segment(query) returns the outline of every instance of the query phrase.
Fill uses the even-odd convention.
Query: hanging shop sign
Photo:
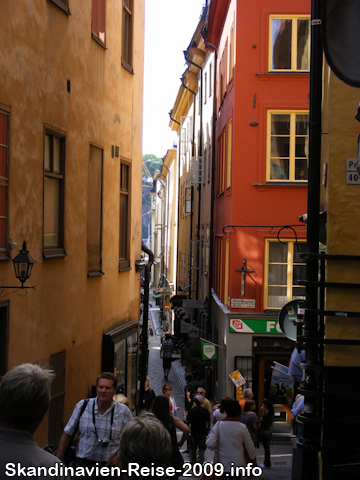
[[[204,301],[202,300],[183,300],[182,305],[185,308],[204,308]]]
[[[230,333],[256,333],[279,334],[283,334],[280,328],[278,320],[266,320],[242,319],[230,319]]]
[[[235,370],[235,371],[230,374],[229,373],[230,378],[236,387],[238,388],[245,384],[246,382],[246,381],[239,371],[240,370]]]
[[[210,342],[204,341],[206,340],[201,339],[201,343],[202,359],[204,360],[217,359],[217,348],[215,344]]]

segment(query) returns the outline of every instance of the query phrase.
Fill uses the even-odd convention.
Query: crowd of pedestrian
[[[4,376],[0,384],[0,479],[9,461],[31,467],[38,465],[50,467],[60,463],[83,469],[90,474],[82,478],[97,478],[99,472],[93,468],[123,468],[132,463],[148,468],[172,467],[178,471],[173,476],[177,480],[184,462],[180,449],[187,442],[191,465],[204,463],[204,455],[207,448],[214,451],[214,462],[220,462],[224,467],[224,473],[231,477],[230,466],[244,467],[248,464],[256,465],[256,447],[263,443],[266,461],[260,467],[271,468],[270,451],[271,428],[274,412],[271,402],[265,399],[260,410],[260,419],[256,413],[256,407],[251,389],[247,389],[243,410],[240,402],[230,397],[225,397],[212,409],[204,388],[200,385],[196,390],[186,384],[184,391],[183,420],[179,419],[176,413],[180,409],[172,396],[172,387],[167,383],[163,383],[162,394],[156,396],[150,385],[150,379],[146,377],[143,410],[138,417],[134,417],[133,408],[126,396],[117,394],[117,378],[113,373],[103,372],[96,380],[96,397],[80,400],[76,405],[65,427],[55,456],[41,449],[36,445],[33,435],[40,424],[50,404],[50,392],[53,373],[36,365],[26,364],[14,368]],[[69,464],[66,455],[73,442],[76,432],[78,436],[73,458]],[[111,478],[118,476],[116,471],[112,477],[111,470],[107,475]],[[177,438],[177,429],[182,432],[181,439]],[[159,472],[153,475],[148,475],[155,478]],[[55,478],[68,478],[61,475]],[[38,478],[48,478],[44,475]]]

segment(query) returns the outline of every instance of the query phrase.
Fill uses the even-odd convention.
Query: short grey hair
[[[50,405],[51,393],[51,385],[52,381],[55,376],[53,371],[44,369],[39,366],[34,364],[27,363],[15,367],[5,374],[0,384],[0,423],[11,428],[32,431],[38,427]]]
[[[172,449],[170,434],[164,426],[162,422],[155,417],[155,415],[149,412],[142,412],[138,417],[126,424],[120,438],[120,444],[119,455],[122,468],[126,469],[129,463],[137,463],[142,467],[151,467],[152,465],[165,468],[169,465]]]
[[[244,389],[243,393],[243,397],[246,398],[248,398],[252,396],[253,394],[253,392],[251,388],[248,388]]]

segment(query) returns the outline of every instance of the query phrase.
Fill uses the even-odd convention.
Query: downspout
[[[193,130],[192,135],[193,139],[192,144],[192,157],[194,153],[194,144],[195,124],[196,104],[195,99],[196,93],[190,89],[190,88],[185,85],[183,75],[181,78],[181,82],[184,88],[191,92],[193,95],[193,102],[194,106],[193,111]],[[190,231],[190,240],[192,240],[193,224],[193,213],[192,209],[191,207],[191,212]],[[189,270],[189,284],[192,284],[192,274],[191,265],[190,263]],[[192,192],[191,199],[192,204],[191,206],[192,208],[193,202],[193,186],[191,186],[191,194]],[[189,291],[189,299],[191,299],[191,288]]]
[[[148,328],[149,302],[149,287],[151,268],[154,262],[154,255],[152,251],[148,249],[146,245],[142,244],[141,250],[149,255],[149,260],[145,268],[144,293],[144,308],[143,312],[142,333],[141,351],[140,376],[140,384],[139,407],[139,413],[143,405],[144,399],[145,386],[145,382],[147,374],[148,352]]]
[[[199,111],[200,115],[200,125],[199,156],[202,157],[202,153],[203,151],[202,147],[203,143],[203,104],[202,100],[203,86],[203,68],[199,65],[191,61],[187,56],[188,51],[184,51],[185,61],[196,67],[200,70],[200,107]],[[199,261],[200,249],[200,236],[201,214],[201,189],[202,185],[200,181],[198,193],[198,220],[196,238],[198,242],[199,247],[198,254],[198,259]],[[198,267],[196,275],[196,299],[199,299],[199,288],[200,274],[200,270]],[[199,315],[199,311],[197,309],[197,316]],[[195,124],[195,117],[194,119],[194,126]],[[195,96],[194,99],[195,102]]]

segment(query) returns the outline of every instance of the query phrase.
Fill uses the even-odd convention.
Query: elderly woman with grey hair
[[[149,477],[155,477],[160,476],[159,469],[168,467],[170,462],[172,449],[170,434],[166,429],[161,421],[156,418],[154,414],[144,411],[137,417],[126,425],[120,438],[120,445],[119,454],[122,471],[128,470],[129,464],[136,464],[141,468],[145,467],[155,469],[156,473],[152,474],[150,473]]]

